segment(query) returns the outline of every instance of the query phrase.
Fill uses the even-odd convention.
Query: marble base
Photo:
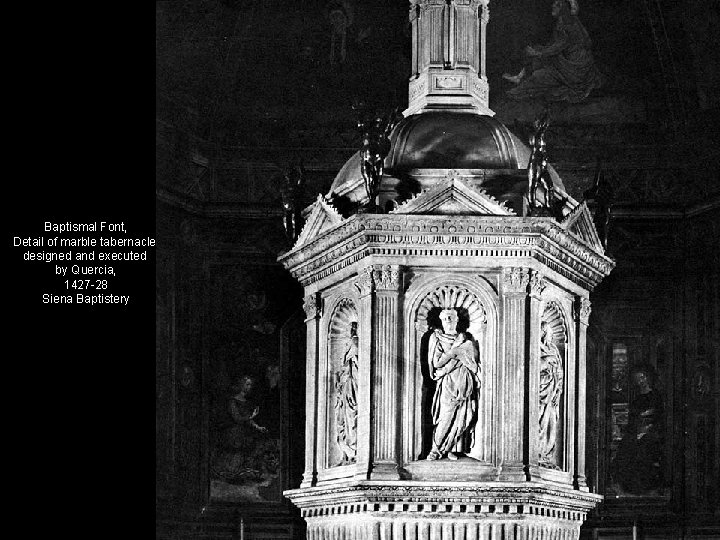
[[[560,488],[553,488],[534,482],[512,483],[464,483],[461,487],[447,482],[422,483],[418,482],[360,482],[286,491],[285,495],[297,505],[307,523],[307,539],[312,540],[326,539],[443,540],[572,540],[579,538],[580,528],[588,512],[603,498],[599,495]]]

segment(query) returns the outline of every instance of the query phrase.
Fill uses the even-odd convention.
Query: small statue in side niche
[[[360,153],[361,162],[360,167],[367,195],[369,200],[366,206],[366,211],[372,211],[377,208],[376,203],[384,170],[384,160],[390,149],[390,142],[389,135],[399,119],[398,109],[396,108],[386,115],[378,115],[371,119],[360,118],[357,125],[362,137],[362,145]]]
[[[525,51],[525,65],[517,75],[505,73],[502,77],[518,86],[506,92],[508,97],[517,100],[523,100],[539,98],[548,101],[564,101],[575,103],[585,100],[591,91],[602,86],[602,77],[595,64],[591,50],[592,41],[578,17],[579,6],[576,0],[555,0],[552,4],[551,13],[556,20],[551,44],[545,45],[526,46]]]
[[[664,410],[662,398],[658,392],[652,388],[649,369],[639,368],[632,373],[632,381],[637,389],[637,394],[630,400],[628,420],[615,457],[611,465],[611,472],[615,488],[620,494],[641,495],[652,495],[663,488],[662,469],[664,438]]]
[[[584,192],[584,197],[593,215],[595,225],[601,242],[604,248],[607,248],[608,235],[610,226],[611,214],[611,209],[613,202],[614,194],[614,190],[610,182],[606,180],[600,159],[598,156],[594,182],[593,186]]]
[[[301,159],[299,165],[284,171],[282,179],[281,194],[282,204],[284,211],[284,226],[287,238],[292,245],[297,241],[302,227],[301,206],[304,193],[305,179],[305,168]]]
[[[539,462],[544,466],[554,468],[558,466],[556,454],[560,414],[560,402],[564,386],[564,374],[562,357],[558,348],[554,342],[552,329],[546,321],[541,321],[540,361],[539,416]]]
[[[343,454],[340,464],[345,464],[355,462],[357,450],[357,397],[358,345],[357,322],[351,322],[349,337],[341,368],[336,375],[335,388],[336,392],[335,407],[337,442]]]
[[[462,454],[466,454],[472,445],[467,443],[466,436],[472,434],[471,428],[476,421],[477,402],[480,385],[480,366],[476,343],[469,334],[457,331],[458,315],[456,309],[443,309],[440,314],[442,329],[435,329],[430,336],[428,347],[429,374],[437,383],[432,403],[432,420],[434,425],[432,446],[426,460],[437,460],[446,457],[457,460]]]

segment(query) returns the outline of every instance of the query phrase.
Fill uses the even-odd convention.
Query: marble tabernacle
[[[484,82],[484,27],[488,20],[486,0],[414,0],[411,4],[415,75],[410,85],[410,113],[393,128],[377,174],[378,192],[368,192],[362,152],[356,153],[340,171],[328,195],[321,195],[306,211],[306,222],[295,245],[278,259],[305,288],[307,336],[305,470],[300,488],[284,492],[306,519],[308,539],[577,539],[582,521],[602,497],[589,491],[585,478],[586,395],[585,354],[591,291],[615,266],[605,253],[586,203],[573,200],[552,168],[543,164],[541,172],[554,188],[539,207],[529,205],[528,192],[534,179],[527,171],[535,153],[492,117],[486,99],[459,83],[455,90],[432,82],[424,97],[418,97],[417,82],[445,76]]]

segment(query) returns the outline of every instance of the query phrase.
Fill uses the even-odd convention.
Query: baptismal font
[[[575,539],[588,512],[602,499],[588,490],[585,477],[586,339],[590,309],[589,294],[611,271],[615,263],[606,255],[586,203],[571,199],[553,168],[542,169],[553,189],[543,194],[548,213],[528,203],[530,149],[495,118],[488,106],[485,66],[485,29],[489,19],[488,0],[412,0],[413,66],[408,109],[389,135],[375,192],[366,188],[362,151],[355,154],[339,172],[328,194],[322,195],[306,210],[306,222],[294,246],[278,259],[304,287],[307,331],[305,469],[300,487],[285,492],[307,520],[307,538],[466,539]]]

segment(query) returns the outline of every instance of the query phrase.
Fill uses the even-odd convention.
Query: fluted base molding
[[[306,522],[308,540],[571,540],[579,538],[580,528],[587,514],[603,497],[597,495],[568,489],[550,487],[530,482],[522,483],[480,483],[453,487],[444,483],[362,482],[350,485],[344,484],[286,491],[286,495],[299,507]]]
[[[389,517],[385,518],[357,515],[349,517],[319,518],[311,518],[307,520],[307,540],[363,540],[367,539],[380,540],[576,540],[579,536],[580,524],[528,518],[520,521],[513,517],[497,520],[478,518],[470,520],[453,517],[435,515],[424,518]]]

